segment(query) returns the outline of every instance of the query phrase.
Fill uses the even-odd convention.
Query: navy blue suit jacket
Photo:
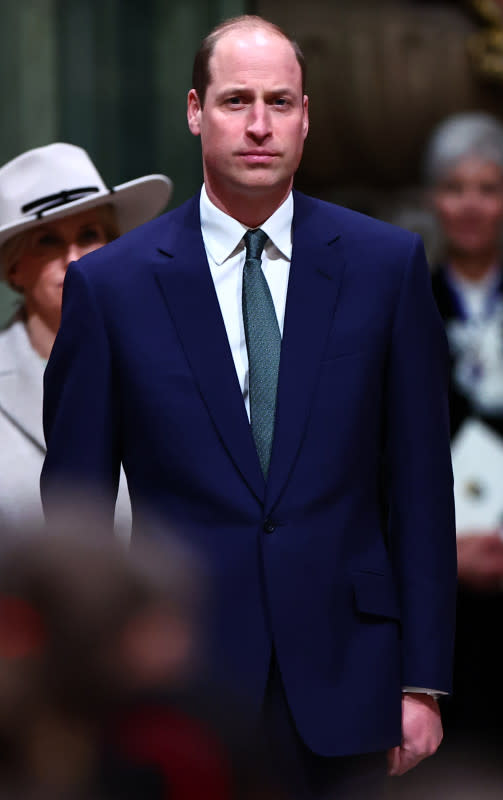
[[[133,506],[153,508],[203,552],[215,582],[209,625],[210,659],[222,678],[236,681],[257,707],[262,700],[273,642],[291,710],[302,738],[316,753],[336,755],[384,749],[400,742],[402,684],[450,691],[455,599],[455,542],[446,386],[447,352],[443,326],[434,303],[422,246],[417,236],[356,213],[294,193],[293,250],[282,345],[275,432],[268,481],[263,480],[202,240],[197,197],[70,266],[65,283],[62,323],[46,373],[44,418],[48,450],[42,477],[43,496],[60,480],[116,489],[121,459],[125,467]]]

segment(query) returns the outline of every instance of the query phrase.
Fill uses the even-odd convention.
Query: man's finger
[[[413,768],[424,759],[428,756],[424,753],[419,754],[402,747],[399,750],[399,760],[396,769],[393,773],[393,775],[400,776],[404,774]]]
[[[396,747],[389,749],[387,753],[388,775],[393,776],[400,774],[398,772],[400,765],[400,746],[396,746]]]

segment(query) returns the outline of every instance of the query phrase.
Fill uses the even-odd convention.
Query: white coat
[[[46,362],[31,346],[24,321],[17,316],[0,334],[0,522],[16,525],[30,520],[37,524],[44,520],[39,488],[40,474],[46,452],[42,421],[43,377]],[[128,493],[124,475],[121,475],[121,483],[116,509],[116,520],[124,528],[130,527],[131,513]]]

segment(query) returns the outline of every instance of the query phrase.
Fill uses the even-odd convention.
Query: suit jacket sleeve
[[[388,365],[387,426],[387,470],[390,543],[395,572],[398,577],[402,609],[402,685],[426,687],[447,692],[452,690],[452,668],[455,622],[456,580],[456,546],[449,431],[447,384],[448,374],[448,351],[444,328],[432,296],[429,272],[420,238],[415,236],[410,258],[403,276],[394,322]]]
[[[68,492],[83,498],[88,495],[102,505],[101,511],[112,519],[118,484],[120,467],[120,451],[118,443],[119,410],[113,379],[110,344],[104,321],[92,289],[80,264],[74,263],[68,270],[64,287],[62,321],[44,377],[44,429],[47,446],[47,454],[41,476],[41,490],[45,513],[49,515],[53,500],[67,502]]]

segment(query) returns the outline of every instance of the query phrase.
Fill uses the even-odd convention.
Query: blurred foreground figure
[[[433,271],[433,291],[446,327],[450,352],[450,405],[453,458],[456,469],[457,539],[459,586],[454,696],[445,709],[456,731],[477,742],[490,742],[499,748],[503,742],[503,697],[499,689],[503,667],[498,631],[503,621],[503,515],[503,229],[503,124],[486,113],[470,112],[447,118],[433,133],[426,153],[425,168],[433,206],[443,238],[443,251]]]
[[[89,800],[150,800],[227,799],[268,797],[265,784],[258,779],[261,766],[238,733],[240,722],[218,694],[196,682],[197,604],[194,563],[185,550],[164,534],[162,546],[152,542],[153,528],[149,527],[149,544],[136,540],[129,550],[96,529],[96,520],[81,513],[81,522],[68,533],[62,516],[55,533],[3,531],[0,552],[0,797],[19,798],[85,798]]]
[[[21,297],[17,313],[0,335],[0,518],[11,523],[31,513],[35,521],[42,518],[39,479],[46,448],[42,428],[42,388],[43,373],[60,323],[63,283],[69,263],[101,247],[163,210],[171,196],[172,182],[164,175],[148,175],[108,189],[85,150],[70,144],[56,143],[25,152],[0,168],[0,275]],[[127,487],[123,481],[119,497],[117,518],[125,525],[130,515]],[[87,389],[92,392],[92,376]]]

